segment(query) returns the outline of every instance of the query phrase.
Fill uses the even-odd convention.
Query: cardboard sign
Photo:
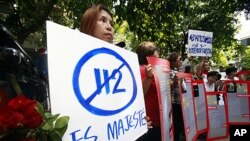
[[[214,33],[210,32],[195,30],[189,30],[188,33],[188,47],[187,52],[188,56],[202,56],[211,57],[212,55],[212,38],[213,34]]]
[[[162,141],[173,141],[173,120],[171,100],[170,81],[170,64],[167,60],[154,57],[148,57],[147,59],[149,64],[151,64],[153,68],[154,67],[156,71],[154,74],[154,75],[156,86],[158,97],[160,113],[161,127]]]
[[[103,141],[112,140],[127,141],[136,139],[147,131],[147,123],[144,118],[146,114],[141,80],[140,76],[138,59],[136,54],[132,52],[87,35],[75,30],[47,21],[47,36],[49,79],[51,107],[53,115],[59,113],[70,117],[68,128],[63,138],[64,141],[76,141],[87,140]]]
[[[195,107],[195,114],[197,126],[197,130],[198,134],[200,134],[206,132],[207,132],[208,128],[207,109],[207,103],[206,99],[205,90],[204,82],[201,80],[196,80],[195,82],[194,80],[192,84],[193,88],[194,103]]]
[[[180,98],[182,109],[184,123],[184,127],[185,133],[186,141],[195,141],[197,136],[197,122],[195,117],[194,102],[193,92],[192,83],[192,78],[191,74],[185,73],[177,73],[179,80]]]
[[[225,93],[221,92],[206,92],[207,103],[208,113],[208,120],[209,126],[207,138],[208,140],[212,140],[223,139],[228,138],[228,120],[226,108],[226,101],[224,104],[220,104],[219,102],[219,98],[221,94],[223,96],[220,98],[225,98]]]
[[[225,80],[225,83],[227,95],[226,100],[227,98],[228,103],[227,107],[229,124],[242,125],[246,124],[250,125],[250,92],[249,94],[250,88],[250,82],[248,81],[238,80],[240,81],[235,81]]]

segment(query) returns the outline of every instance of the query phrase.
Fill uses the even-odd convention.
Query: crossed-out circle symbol
[[[90,51],[83,56],[77,63],[73,73],[73,88],[76,96],[81,105],[87,110],[92,113],[98,115],[104,116],[108,116],[116,114],[124,110],[130,106],[134,101],[136,97],[137,93],[137,87],[135,77],[131,68],[129,65],[119,54],[112,50],[104,47],[100,48],[98,48]],[[97,90],[92,93],[88,98],[84,98],[82,95],[82,93],[79,86],[79,78],[81,71],[82,68],[85,64],[88,61],[93,57],[99,54],[105,54],[112,55],[117,59],[121,61],[122,63],[110,77],[110,78],[103,83],[107,83],[106,81],[109,81],[121,68],[126,67],[131,75],[133,88],[132,89],[132,96],[131,98],[126,105],[118,109],[111,110],[107,110],[96,107],[90,104],[92,100],[96,97],[98,93],[98,89],[101,89],[102,87],[101,88],[97,88]]]

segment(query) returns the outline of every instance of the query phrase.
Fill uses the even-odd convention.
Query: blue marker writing
[[[80,129],[77,130],[69,134],[72,138],[72,141],[79,141],[85,139],[83,140],[97,141],[98,137],[98,136],[91,135],[93,136],[89,135],[91,133],[89,133],[92,126],[89,126],[84,134],[84,137],[80,137],[78,139],[76,135],[79,131],[80,133]],[[82,135],[81,132],[80,135]],[[79,136],[79,134],[77,135]]]
[[[108,123],[107,128],[108,140],[114,139],[118,139],[119,137],[119,136],[123,135],[127,132],[132,129],[135,129],[139,127],[146,126],[146,122],[143,115],[144,115],[145,111],[146,110],[138,110],[140,111],[135,111],[133,115],[127,115],[124,119],[120,119],[112,123]]]

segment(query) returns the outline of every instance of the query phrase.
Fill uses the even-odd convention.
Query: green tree
[[[247,70],[250,70],[250,46],[248,46],[248,48],[247,46],[244,54],[244,57],[242,58],[241,63],[242,67]]]
[[[44,24],[45,20],[49,18],[48,17],[52,10],[54,6],[57,2],[59,0],[34,0],[36,1],[30,0],[10,0],[7,4],[11,7],[11,11],[3,20],[4,24],[16,37],[19,42],[20,43],[24,43],[23,42],[30,34],[35,32],[39,30]]]
[[[10,0],[2,2],[5,3],[5,7],[9,8],[8,14],[7,12],[5,16],[1,16],[1,22],[9,29],[11,33],[16,36],[18,43],[22,44],[29,35],[36,32],[41,32],[45,37],[45,21],[50,20],[69,27],[74,28],[79,27],[80,18],[84,10],[88,7],[97,2],[104,3],[108,5],[113,6],[111,0],[98,0],[100,1],[92,0],[66,0],[68,1],[62,0]]]
[[[226,51],[230,46],[236,46],[232,48],[238,48],[239,46],[236,39],[234,39],[234,35],[238,29],[235,25],[236,18],[234,15],[235,11],[242,9],[241,5],[243,4],[235,1],[222,1],[212,0],[208,1],[202,0],[185,0],[179,1],[175,0],[157,1],[145,1],[147,0],[132,1],[120,0],[120,5],[115,6],[115,11],[118,16],[118,21],[127,20],[129,24],[130,30],[134,32],[138,37],[138,41],[146,40],[150,40],[155,41],[160,47],[160,51],[162,56],[166,56],[170,52],[175,51],[180,52],[184,55],[186,47],[185,49],[187,43],[188,29],[201,30],[206,31],[213,32],[213,54],[214,58],[220,58],[217,50],[221,50]],[[216,62],[225,65],[217,59]]]

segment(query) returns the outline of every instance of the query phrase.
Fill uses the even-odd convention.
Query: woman
[[[182,62],[181,55],[179,53],[175,52],[174,52],[170,54],[167,60],[170,62],[171,73],[172,87],[173,85],[172,90],[173,91],[174,91],[172,94],[172,102],[175,103],[180,104],[180,99],[178,84],[178,77],[177,79],[176,73],[180,72],[181,71],[180,68],[182,64]],[[176,91],[177,89],[178,93],[175,93],[175,89]]]
[[[207,74],[207,81],[204,82],[205,88],[206,91],[209,92],[217,91],[217,87],[218,87],[216,83],[217,82],[220,80],[221,76],[219,73],[220,72],[214,71],[209,71]]]
[[[235,67],[228,67],[226,70],[226,75],[224,79],[225,80],[239,80],[238,76],[237,75],[237,68]]]
[[[151,120],[152,128],[149,129],[147,133],[140,137],[137,141],[161,141],[160,117],[159,109],[159,105],[155,80],[153,76],[154,70],[155,72],[154,68],[152,68],[151,64],[148,64],[147,59],[146,57],[151,56],[159,57],[156,45],[152,42],[146,41],[140,44],[136,50],[136,52],[138,56],[142,80],[143,91],[145,100],[145,104],[147,113],[147,115],[150,119]]]
[[[97,4],[99,5],[95,5],[86,10],[84,14],[82,16],[80,26],[80,31],[84,33],[100,39],[107,42],[112,43],[113,43],[114,29],[114,25],[113,16],[109,9],[103,5],[101,4]]]
[[[178,84],[179,78],[175,74],[181,71],[180,68],[182,64],[181,54],[180,56],[180,54],[176,52],[173,52],[169,55],[168,60],[170,62],[171,74],[171,85],[172,103],[173,116],[174,124],[174,140],[177,141],[184,141],[185,139],[185,135],[183,119],[181,104],[180,97],[180,93]]]
[[[80,31],[84,33],[102,40],[111,43],[113,43],[114,30],[114,26],[113,15],[109,9],[103,5],[102,4],[98,4],[91,7],[85,11],[81,18],[80,27]],[[149,117],[145,117],[149,129],[151,126],[151,122]],[[125,43],[123,42],[119,42],[121,43],[116,44],[117,46],[124,47],[125,45]]]
[[[202,57],[201,60],[202,61],[198,64],[197,68],[198,70],[196,71],[200,73],[198,73],[199,78],[202,78],[205,83],[207,79],[207,74],[210,70],[210,65],[211,67],[209,60],[210,59],[206,57]]]

